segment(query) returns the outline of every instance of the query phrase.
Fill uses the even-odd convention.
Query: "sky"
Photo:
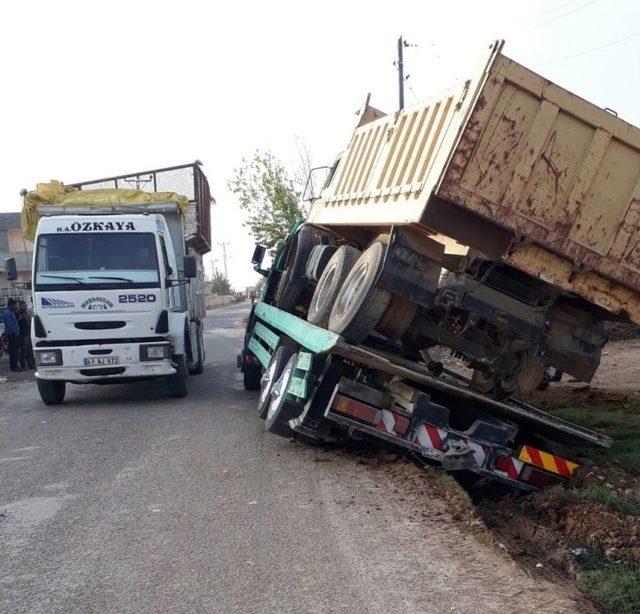
[[[551,0],[523,2],[501,0],[432,2],[326,0],[322,3],[236,0],[232,2],[138,0],[95,2],[65,0],[0,0],[0,212],[21,209],[20,190],[50,179],[72,182],[201,160],[217,203],[212,212],[213,251],[208,257],[210,265],[223,269],[222,242],[227,242],[229,278],[238,289],[258,280],[249,263],[254,241],[243,224],[243,213],[226,185],[236,167],[257,148],[271,150],[293,170],[297,163],[297,142],[304,141],[317,165],[328,164],[346,147],[357,119],[355,114],[370,91],[372,104],[388,113],[397,109],[396,40],[401,33],[412,46],[405,49],[406,104],[411,104],[447,87],[460,68],[476,62],[479,51],[496,38],[506,39],[504,54],[598,105],[614,109],[625,120],[640,126],[640,3],[636,0]]]

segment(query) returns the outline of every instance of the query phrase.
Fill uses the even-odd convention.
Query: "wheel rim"
[[[292,365],[290,361],[286,367],[281,376],[273,385],[271,389],[271,395],[272,399],[269,407],[267,416],[270,420],[275,414],[285,397],[289,379],[292,369]]]
[[[353,274],[346,282],[341,291],[338,299],[337,314],[341,316],[350,309],[359,293],[360,290],[364,284],[367,274],[369,266],[369,262],[363,262],[358,266]]]
[[[260,395],[260,404],[264,403],[267,399],[270,392],[271,384],[273,377],[275,373],[277,365],[275,359],[273,363],[264,374],[262,378],[261,383],[262,389]]]
[[[328,293],[325,291],[332,285],[337,267],[334,263],[328,271],[327,274],[322,276],[321,282],[315,294],[315,297],[313,305],[313,310],[317,312],[321,311],[326,305],[329,298]]]

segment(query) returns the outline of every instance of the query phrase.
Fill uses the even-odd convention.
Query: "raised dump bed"
[[[491,45],[478,70],[458,82],[452,89],[389,116],[366,105],[347,149],[338,158],[320,199],[314,202],[308,221],[321,226],[347,228],[357,226],[384,228],[393,225],[412,225],[425,234],[441,233],[488,256],[548,282],[618,316],[640,323],[640,129],[554,84],[502,54],[502,42]]]

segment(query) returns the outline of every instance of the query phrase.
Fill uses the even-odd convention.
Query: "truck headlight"
[[[140,345],[140,360],[144,361],[161,360],[169,358],[170,354],[170,343],[162,343],[164,344],[144,345]]]
[[[35,361],[38,366],[55,366],[62,365],[63,363],[61,350],[57,349],[50,350],[35,350]]]

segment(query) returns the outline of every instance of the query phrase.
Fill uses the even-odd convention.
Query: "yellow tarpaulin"
[[[23,208],[21,214],[21,224],[24,236],[33,242],[39,217],[37,207],[41,205],[67,205],[71,206],[96,205],[136,205],[154,203],[176,202],[182,214],[186,217],[189,201],[185,196],[170,192],[155,192],[151,193],[138,190],[116,189],[79,190],[72,187],[64,186],[60,181],[52,181],[37,184],[35,191],[29,192],[24,196]]]

